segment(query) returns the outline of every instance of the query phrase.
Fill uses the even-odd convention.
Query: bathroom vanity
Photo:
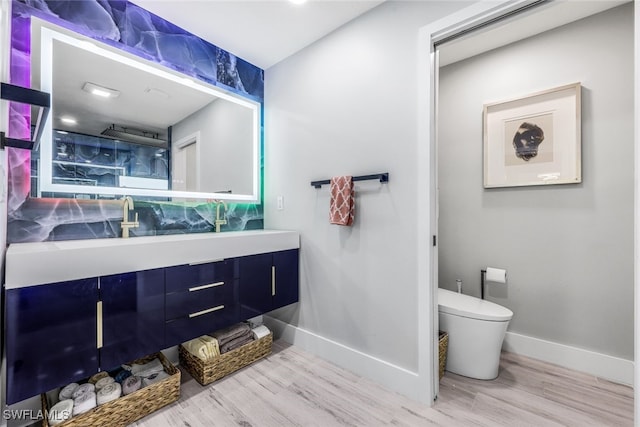
[[[249,318],[298,301],[298,264],[299,234],[287,231],[256,230],[243,232],[214,234],[191,234],[151,237],[15,244],[9,246],[6,259],[6,298],[5,302],[7,375],[7,403],[13,403],[63,385],[86,378],[102,370],[109,370],[122,364]]]

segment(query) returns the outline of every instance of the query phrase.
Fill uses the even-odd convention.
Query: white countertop
[[[11,244],[7,250],[6,263],[5,288],[10,289],[43,284],[179,265],[193,263],[201,263],[235,257],[299,248],[299,233],[294,231],[268,230],[255,230],[235,232],[183,234],[121,238],[97,239]]]

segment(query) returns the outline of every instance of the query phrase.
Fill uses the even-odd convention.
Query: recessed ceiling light
[[[82,89],[87,92],[100,97],[109,98],[114,98],[120,96],[120,91],[113,89],[108,88],[89,82],[85,82]]]
[[[74,118],[66,116],[67,117],[61,117],[60,119],[63,123],[71,125],[75,125],[77,124],[77,120]]]
[[[306,3],[307,0],[289,0],[291,3],[299,5],[302,4]]]

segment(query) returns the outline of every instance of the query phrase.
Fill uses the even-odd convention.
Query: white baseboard
[[[503,350],[515,353],[586,373],[622,384],[633,385],[634,371],[634,361],[615,357],[566,345],[535,338],[507,331],[503,345]]]
[[[293,326],[272,317],[264,316],[264,323],[273,331],[275,336],[356,374],[373,381],[390,390],[397,392],[417,401],[420,401],[420,396],[425,394],[420,392],[420,383],[418,374],[339,343],[298,327]]]

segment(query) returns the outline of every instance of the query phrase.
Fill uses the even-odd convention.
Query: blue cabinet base
[[[101,370],[110,370],[120,365],[247,319],[298,301],[298,249],[248,256],[204,264],[178,266],[6,290],[6,303],[7,404],[12,404],[55,388],[86,379]],[[99,319],[102,326],[98,332]]]

